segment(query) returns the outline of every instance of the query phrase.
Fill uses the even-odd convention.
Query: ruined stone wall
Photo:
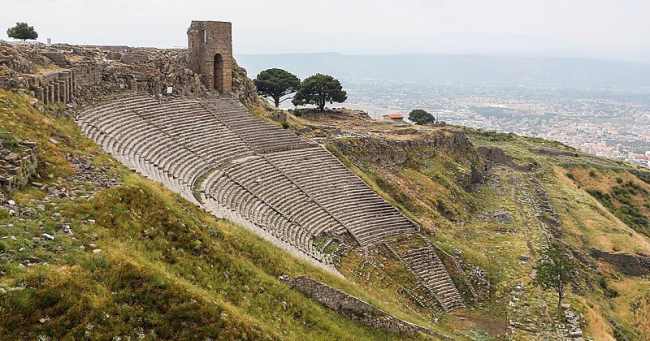
[[[595,249],[591,249],[590,254],[596,259],[604,261],[614,266],[620,272],[630,276],[645,276],[650,275],[650,256],[646,255],[639,255],[619,253],[611,253]]]
[[[66,104],[73,101],[75,94],[75,83],[73,70],[65,70],[57,71],[42,75],[33,76],[29,78],[29,89],[36,98],[45,104],[50,104],[59,103]]]
[[[292,278],[284,275],[281,280],[293,288],[299,291],[330,309],[351,319],[359,322],[370,327],[396,333],[411,335],[422,333],[430,335],[435,335],[433,331],[399,319],[375,307],[370,304],[327,285],[304,276]]]
[[[80,64],[76,65],[71,69],[74,73],[75,83],[76,88],[82,88],[99,85],[102,80],[102,73],[104,68],[99,65],[87,63]]]
[[[260,104],[254,84],[247,76],[245,70],[237,65],[232,55],[232,30],[230,22],[193,21],[188,32],[189,49],[134,48],[123,46],[82,46],[63,44],[48,45],[40,44],[13,44],[0,41],[0,88],[23,91],[35,97],[43,104],[65,103],[71,107],[112,97],[117,93],[126,91],[145,92],[155,95],[167,95],[200,97],[214,91],[234,96],[250,107]]]
[[[12,192],[28,184],[30,180],[36,173],[38,165],[38,158],[35,144],[27,142],[10,142],[14,146],[9,147],[8,142],[0,139],[0,190],[7,192]]]

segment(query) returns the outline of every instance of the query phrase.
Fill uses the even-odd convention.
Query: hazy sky
[[[192,19],[233,21],[236,53],[333,52],[354,53],[449,53],[512,54],[586,57],[636,60],[650,63],[650,1],[646,0],[336,0],[315,1],[311,0],[196,0],[192,1],[172,0],[3,0],[0,22],[3,31],[17,21],[26,21],[37,27],[43,41],[49,36],[55,42],[171,47],[184,47],[186,43],[186,29]]]

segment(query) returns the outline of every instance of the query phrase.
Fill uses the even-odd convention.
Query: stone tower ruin
[[[232,91],[232,75],[233,65],[232,42],[232,26],[230,22],[207,21],[192,21],[190,28],[188,30],[188,41],[190,56],[190,69],[199,74],[204,85],[210,90],[214,90],[223,93],[228,93]]]

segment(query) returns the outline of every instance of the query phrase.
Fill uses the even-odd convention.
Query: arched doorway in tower
[[[224,71],[223,58],[221,54],[216,54],[214,57],[214,68],[213,72],[214,78],[213,82],[214,86],[214,89],[222,93],[224,92]]]

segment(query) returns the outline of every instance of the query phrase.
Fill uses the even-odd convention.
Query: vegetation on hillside
[[[593,168],[576,165],[569,167],[566,176],[583,188],[592,196],[596,199],[608,210],[627,225],[638,232],[650,237],[650,185],[633,174],[620,169],[611,170],[599,167]]]
[[[278,108],[284,97],[296,92],[300,87],[301,83],[298,77],[282,69],[273,68],[261,71],[254,81],[258,94],[264,97],[269,97],[273,99],[276,108]]]
[[[561,312],[561,308],[567,286],[575,279],[575,266],[572,258],[560,245],[554,244],[546,248],[535,266],[535,284],[546,290],[554,290],[558,296],[558,302],[557,306],[558,312]]]
[[[322,112],[327,104],[328,103],[344,103],[347,99],[347,93],[343,89],[340,81],[331,76],[322,74],[317,74],[303,80],[297,92],[292,101],[295,106],[309,105],[314,105]]]
[[[415,123],[419,125],[430,124],[435,122],[435,118],[428,112],[424,110],[420,109],[415,109],[410,112],[408,117],[410,121]]]
[[[397,315],[427,325],[426,321],[385,303],[377,294],[311,267],[237,226],[209,215],[158,185],[130,172],[105,155],[90,141],[83,137],[70,119],[42,113],[31,106],[27,97],[0,91],[0,128],[18,138],[37,142],[42,160],[39,182],[11,195],[18,208],[15,214],[0,208],[0,339],[112,339],[116,337],[154,339],[231,339],[333,340],[394,339],[398,336],[369,329],[338,315],[291,289],[277,279],[281,275],[306,275],[344,290]],[[88,160],[89,167],[121,183],[114,186],[101,186],[86,177],[78,164],[79,160]]]
[[[479,289],[480,302],[459,313],[435,316],[436,324],[431,322],[431,312],[409,299],[405,292],[416,285],[414,277],[385,253],[361,250],[345,256],[340,267],[349,280],[340,279],[304,264],[233,224],[212,217],[154,183],[127,171],[80,134],[72,120],[40,112],[31,106],[27,97],[0,91],[0,130],[4,135],[36,142],[42,159],[37,182],[11,196],[20,209],[14,213],[0,207],[0,339],[73,338],[110,339],[115,336],[151,339],[343,339],[395,339],[399,336],[374,331],[343,318],[287,287],[277,279],[281,274],[306,275],[342,289],[404,319],[423,325],[457,339],[488,340],[509,337],[523,340],[542,335],[551,339],[559,337],[557,326],[565,321],[554,313],[559,296],[535,286],[536,266],[550,246],[556,245],[577,264],[564,300],[584,318],[583,332],[596,340],[620,339],[639,340],[649,334],[650,282],[647,278],[623,275],[614,265],[590,256],[590,250],[629,255],[650,254],[647,224],[649,216],[647,173],[623,163],[584,155],[560,143],[505,134],[452,127],[416,126],[399,130],[375,130],[366,138],[337,137],[326,146],[376,191],[418,224],[447,260],[453,257],[461,261],[453,275]],[[117,185],[99,185],[83,175],[88,169],[79,167],[80,159],[104,177],[117,180]],[[289,116],[292,126],[310,127],[307,118]]]
[[[408,132],[407,144],[401,134],[386,134],[379,138],[348,138],[332,140],[327,147],[345,162],[365,181],[390,202],[423,226],[435,244],[447,253],[461,259],[468,280],[476,267],[483,269],[490,281],[489,298],[461,315],[462,320],[448,315],[442,322],[445,327],[496,336],[506,334],[507,324],[517,326],[511,336],[517,339],[529,339],[535,336],[558,337],[556,326],[566,322],[555,313],[559,296],[535,286],[535,265],[541,262],[551,245],[555,245],[577,265],[569,281],[563,281],[569,289],[565,299],[584,319],[582,327],[586,335],[598,340],[614,339],[643,340],[650,325],[644,318],[647,314],[647,302],[650,297],[650,282],[647,278],[626,276],[604,260],[591,258],[589,250],[632,255],[650,255],[650,246],[645,223],[650,217],[647,200],[650,188],[633,166],[582,154],[557,142],[456,127],[426,127]]]

